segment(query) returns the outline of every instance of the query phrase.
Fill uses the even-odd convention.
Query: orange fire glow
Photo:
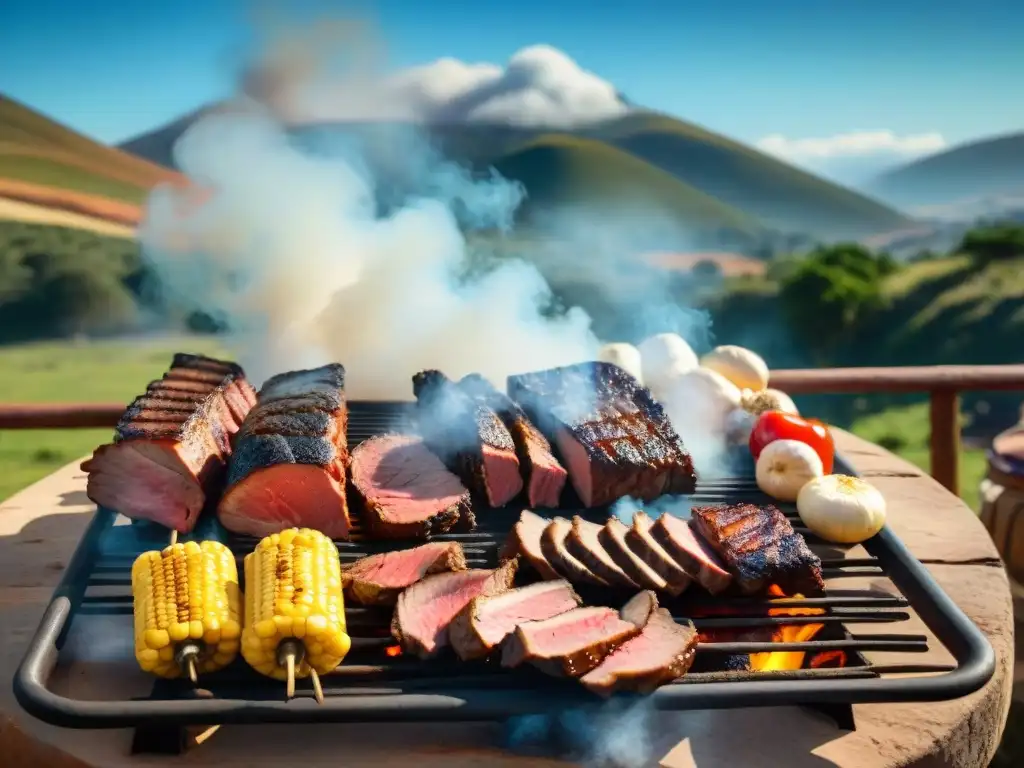
[[[846,653],[841,650],[831,650],[819,653],[811,660],[810,667],[815,668],[819,668],[834,667],[841,668],[846,666],[847,660]]]
[[[385,654],[389,657],[393,658],[402,655],[402,651],[400,646],[396,645],[392,645],[385,648]]]
[[[750,670],[758,672],[766,672],[796,670],[803,666],[805,652],[763,652],[750,655]],[[823,629],[824,624],[800,624],[802,625],[779,626],[773,634],[772,642],[789,642],[793,643],[808,642]],[[812,616],[825,614],[823,609],[803,607],[789,608],[769,608],[769,616]],[[787,599],[782,589],[773,584],[767,592],[773,597],[784,598],[773,602],[784,603],[786,599],[797,601],[804,599],[803,595],[797,594]]]

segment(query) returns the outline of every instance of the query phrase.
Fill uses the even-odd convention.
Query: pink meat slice
[[[449,571],[465,570],[467,566],[461,545],[457,542],[431,542],[414,548],[381,553],[362,558],[344,570],[342,575],[347,597],[364,605],[394,605],[401,591],[431,574]]]
[[[550,520],[539,515],[529,510],[523,510],[518,521],[515,525],[501,555],[506,558],[521,554],[542,579],[549,580],[559,579],[560,575],[547,560],[542,550],[541,541],[542,536]]]
[[[717,594],[725,590],[732,581],[732,576],[723,566],[710,546],[696,535],[690,522],[666,513],[661,516],[651,529],[651,534],[658,542],[688,574],[712,594]]]

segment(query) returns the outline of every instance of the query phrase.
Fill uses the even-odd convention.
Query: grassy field
[[[225,352],[213,339],[202,337],[180,337],[112,342],[53,343],[0,347],[0,403],[129,402],[152,379],[160,377],[175,351],[192,351],[220,355]],[[85,454],[110,437],[110,430],[34,431],[0,431],[0,499],[5,498],[61,466]],[[853,431],[869,440],[883,444],[923,469],[928,470],[928,408],[923,404],[889,410],[854,422]],[[966,450],[961,460],[961,486],[964,499],[977,510],[977,485],[984,471],[984,456],[980,450]]]

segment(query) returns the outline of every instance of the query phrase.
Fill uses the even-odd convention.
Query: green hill
[[[856,238],[905,227],[910,223],[903,214],[875,200],[801,170],[745,145],[690,123],[657,113],[636,112],[601,127],[590,134],[637,156],[666,171],[695,188],[769,225],[783,230],[803,232],[827,238]]]
[[[923,158],[884,173],[867,187],[872,193],[900,205],[936,205],[1009,194],[1024,195],[1024,132],[958,145],[946,151]]]
[[[522,183],[529,192],[525,207],[526,217],[535,217],[539,212],[554,209],[561,211],[584,205],[597,210],[602,218],[619,216],[624,220],[640,215],[653,228],[657,227],[657,214],[665,215],[665,220],[682,224],[689,230],[710,233],[720,229],[756,236],[762,233],[762,227],[753,219],[642,160],[600,141],[558,134],[543,135],[496,160],[493,166],[505,177]]]
[[[12,99],[0,95],[0,182],[12,188],[19,183],[35,185],[54,190],[99,197],[137,205],[143,201],[148,190],[159,182],[177,178],[178,174],[144,159],[97,142],[43,115]]]

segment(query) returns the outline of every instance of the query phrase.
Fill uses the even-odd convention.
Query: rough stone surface
[[[797,707],[654,714],[648,764],[675,768],[774,768],[892,768],[899,766],[984,768],[992,759],[1009,706],[1013,642],[1012,604],[1007,580],[986,533],[970,511],[928,477],[878,447],[838,431],[839,449],[887,496],[892,527],[924,562],[947,593],[988,636],[997,654],[997,673],[985,689],[955,702],[855,706],[856,732],[844,733],[817,713]],[[498,747],[504,734],[500,725],[423,725],[391,726],[325,726],[226,727],[181,762],[191,765],[230,766],[288,766],[298,758],[308,768],[347,765],[463,768],[467,766],[550,766],[575,764],[549,756],[520,756]],[[94,509],[84,496],[84,477],[74,462],[0,506],[0,675],[9,682],[55,585]],[[14,702],[9,683],[0,688],[0,748],[5,768],[154,765],[154,761],[128,757],[131,731],[68,731],[51,728],[28,717]],[[81,626],[82,646],[105,649],[92,661],[59,672],[52,685],[66,695],[106,697],[146,693],[150,683],[130,662],[131,626],[127,617],[123,626]],[[922,624],[914,619],[889,631],[922,632]],[[942,648],[931,651],[929,660],[942,658]]]

